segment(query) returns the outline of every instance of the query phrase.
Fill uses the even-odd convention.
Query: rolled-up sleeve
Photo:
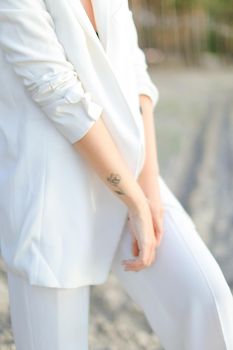
[[[93,100],[91,93],[85,90],[72,64],[67,59],[63,48],[56,35],[54,24],[52,18],[46,8],[43,0],[0,0],[0,46],[3,52],[7,62],[11,64],[15,72],[22,79],[22,86],[41,109],[54,124],[55,126],[70,143],[74,143],[82,138],[100,116],[104,108]]]
[[[148,66],[145,55],[143,51],[139,46],[138,41],[138,36],[137,31],[133,17],[132,12],[127,5],[126,9],[128,13],[127,20],[129,40],[129,44],[131,48],[130,50],[132,59],[132,63],[134,66],[136,76],[137,84],[138,94],[144,94],[150,97],[152,101],[153,107],[154,108],[158,101],[159,97],[159,92],[157,87],[152,80],[148,72]]]

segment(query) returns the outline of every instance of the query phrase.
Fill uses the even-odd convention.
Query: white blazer
[[[143,123],[139,108],[139,93],[151,96],[154,108],[158,99],[158,91],[148,74],[145,56],[139,46],[134,21],[126,0],[93,0],[93,8],[100,39],[98,38],[81,2],[76,0],[0,0],[0,181],[0,237],[2,258],[8,268],[28,278],[30,284],[51,287],[75,288],[84,285],[103,283],[107,278],[111,264],[127,215],[127,207],[103,182],[71,144],[83,137],[103,112],[103,120],[136,179],[142,167],[144,159],[144,142]]]

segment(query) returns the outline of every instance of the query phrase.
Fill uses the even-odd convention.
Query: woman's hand
[[[129,208],[128,216],[129,220],[130,231],[132,239],[132,253],[137,258],[127,260],[123,260],[122,263],[125,267],[125,270],[138,271],[144,268],[150,266],[154,262],[157,244],[156,234],[155,236],[154,231],[154,223],[152,218],[151,211],[149,204],[146,199],[140,205],[137,209],[133,209]]]
[[[149,207],[153,230],[153,232],[156,241],[156,245],[155,249],[158,248],[161,242],[163,234],[163,218],[164,210],[160,194],[159,181],[159,168],[157,150],[156,137],[152,105],[150,100],[147,96],[141,95],[140,98],[142,109],[142,116],[144,124],[145,138],[145,158],[143,167],[139,176],[137,180],[147,200],[148,207]],[[138,256],[140,253],[140,247],[136,238],[136,234],[133,234],[134,230],[132,228],[132,251],[134,256]],[[154,260],[155,258],[155,251],[154,253]]]
[[[132,254],[138,259],[127,260],[122,262],[125,266],[127,270],[137,271],[141,269],[149,266],[155,261],[156,255],[156,250],[159,246],[161,242],[163,235],[164,231],[163,226],[164,212],[164,208],[161,199],[159,189],[159,184],[156,182],[153,187],[153,191],[150,191],[150,195],[147,199],[146,208],[142,209],[137,212],[129,210],[129,224],[132,241]]]
[[[144,193],[148,193],[147,198],[148,202],[151,212],[154,230],[154,233],[156,237],[157,241],[157,246],[159,246],[161,242],[164,231],[163,227],[164,211],[164,207],[161,198],[158,179],[157,178],[154,182],[154,183],[152,188],[148,188],[148,186],[147,185],[145,189],[141,183],[141,187],[144,192]]]
[[[159,247],[160,246],[164,231],[163,226],[164,212],[164,208],[161,202],[161,200],[156,198],[155,200],[150,200],[148,201],[150,208],[152,217],[154,232],[155,235],[157,240],[157,247]]]

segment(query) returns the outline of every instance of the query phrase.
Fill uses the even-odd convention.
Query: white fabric
[[[216,261],[200,237],[192,221],[180,204],[163,181],[161,181],[162,198],[165,206],[164,229],[164,236],[157,253],[157,258],[153,265],[139,272],[125,271],[120,263],[131,256],[131,238],[127,222],[125,226],[111,266],[113,272],[126,292],[142,309],[152,329],[157,335],[165,350],[233,350],[233,300],[230,290]],[[88,349],[89,290],[89,286],[72,289],[59,289],[31,286],[21,276],[13,275],[9,272],[9,287],[10,305],[13,330],[17,350],[67,350]]]
[[[143,123],[139,107],[139,93],[144,93],[150,96],[154,107],[158,99],[158,91],[148,75],[144,53],[138,46],[136,29],[126,0],[97,0],[93,2],[98,31],[99,40],[80,0],[0,0],[0,70],[2,83],[0,87],[0,231],[1,254],[8,267],[26,277],[32,285],[72,288],[87,284],[103,282],[107,277],[112,259],[127,215],[127,207],[107,187],[98,177],[71,144],[83,137],[103,112],[103,119],[118,148],[135,179],[142,168],[144,159],[144,136]],[[108,249],[103,248],[103,244],[107,244]]]

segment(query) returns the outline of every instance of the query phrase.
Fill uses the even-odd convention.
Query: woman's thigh
[[[89,286],[85,286],[72,289],[47,288],[47,287],[29,285],[26,279],[12,272],[7,270],[10,310],[12,330],[16,347],[17,350],[75,350],[79,349],[88,350],[88,328],[89,306]]]
[[[112,263],[112,270],[124,288],[132,298],[142,309],[152,328],[159,338],[166,350],[233,350],[233,300],[232,295],[219,266],[209,250],[199,235],[192,220],[162,179],[160,177],[161,195],[165,207],[164,222],[164,235],[160,246],[157,251],[157,258],[151,266],[138,272],[124,271],[120,261],[132,257],[131,248],[131,238],[127,222]]]

